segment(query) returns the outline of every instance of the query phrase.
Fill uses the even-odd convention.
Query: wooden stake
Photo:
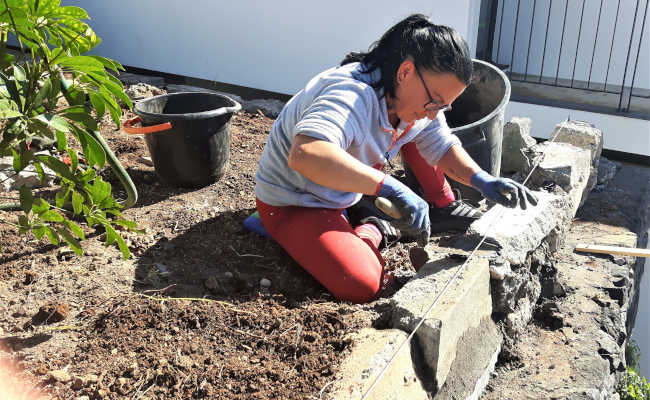
[[[593,245],[589,244],[577,244],[575,248],[576,251],[596,253],[641,257],[650,257],[650,249],[631,248],[616,246]]]

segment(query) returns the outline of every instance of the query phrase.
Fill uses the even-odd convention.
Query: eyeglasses
[[[429,99],[429,101],[424,105],[424,109],[428,112],[440,111],[444,112],[449,111],[452,109],[451,105],[441,104],[441,102],[436,100],[432,97],[430,92],[425,82],[416,65],[414,63],[415,70],[424,88]]]

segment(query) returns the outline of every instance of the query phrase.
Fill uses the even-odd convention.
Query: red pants
[[[370,238],[365,234],[363,225],[353,229],[340,210],[291,206],[279,207],[269,205],[257,199],[257,207],[262,223],[268,232],[289,254],[296,261],[336,297],[341,300],[360,303],[372,300],[380,289],[384,268],[384,261],[377,248],[378,241]],[[413,142],[402,147],[402,157],[412,170],[423,188],[426,200],[433,203],[438,207],[444,207],[454,200],[454,196],[442,172],[436,167],[429,166],[420,155]]]

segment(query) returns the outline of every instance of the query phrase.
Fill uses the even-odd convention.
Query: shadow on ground
[[[163,235],[151,246],[138,256],[134,284],[134,291],[140,292],[166,288],[163,295],[175,297],[212,298],[236,303],[253,299],[262,294],[284,297],[289,305],[307,300],[322,299],[332,300],[331,295],[316,281],[290,258],[281,247],[271,240],[245,230],[242,225],[243,220],[255,210],[242,210],[234,212],[223,212],[212,218],[193,225],[173,238]],[[266,288],[260,283],[264,279],[270,281],[270,287]]]

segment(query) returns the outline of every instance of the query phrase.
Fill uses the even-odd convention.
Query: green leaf
[[[20,196],[20,201],[22,210],[27,214],[32,210],[32,206],[34,202],[34,200],[31,189],[24,185],[22,185],[19,190]]]
[[[105,243],[107,246],[112,244],[116,241],[119,236],[115,230],[108,224],[106,226],[105,224],[106,234],[106,239]]]
[[[106,161],[106,154],[102,146],[92,134],[82,129],[75,129],[75,133],[81,144],[83,151],[85,157],[88,164],[92,166],[97,165],[101,168],[103,167]]]
[[[65,241],[77,255],[83,255],[83,252],[80,243],[67,229],[61,228],[57,228],[56,230],[59,235],[62,236]]]
[[[136,229],[137,227],[137,223],[134,221],[127,220],[123,219],[121,219],[113,221],[113,223],[118,225],[123,226],[130,229]]]
[[[63,208],[64,205],[67,200],[70,196],[72,189],[71,185],[65,185],[63,189],[62,187],[56,194],[55,199],[56,206],[59,208]]]
[[[44,228],[45,233],[49,239],[52,244],[57,245],[60,243],[60,239],[58,234],[49,227],[47,226],[42,227]]]
[[[54,210],[48,210],[38,215],[40,218],[45,221],[50,222],[61,222],[64,220],[63,216]]]
[[[25,71],[22,67],[18,65],[14,65],[13,67],[14,73],[14,77],[16,80],[17,81],[25,81],[27,80]]]
[[[36,238],[40,240],[45,234],[45,227],[43,226],[39,226],[35,227],[32,227],[32,232]]]
[[[68,228],[73,233],[81,240],[85,240],[85,236],[82,229],[76,224],[73,222],[69,220],[65,220],[64,223]]]
[[[87,130],[97,130],[98,128],[97,123],[90,114],[90,109],[84,106],[75,106],[68,109],[61,114],[64,117],[70,120],[81,123]]]
[[[102,72],[104,71],[104,65],[100,62],[93,58],[88,56],[75,56],[71,57],[67,57],[61,58],[55,61],[55,65],[57,64],[63,67],[82,72],[89,72],[93,71]]]
[[[66,120],[60,116],[55,114],[42,114],[35,117],[40,121],[55,129],[66,133],[70,132],[70,126]]]
[[[50,204],[43,199],[41,198],[36,198],[33,203],[32,207],[32,211],[36,214],[40,214],[45,212],[50,209]]]
[[[72,199],[73,209],[75,214],[79,214],[82,212],[82,208],[84,201],[84,196],[79,193],[75,191],[73,191],[72,195]]]
[[[38,92],[33,101],[30,108],[34,109],[38,108],[42,104],[45,99],[50,97],[50,93],[53,87],[52,82],[52,78],[46,80],[42,88]]]
[[[22,100],[20,95],[15,80],[10,80],[7,76],[0,72],[0,78],[4,83],[7,91],[9,95],[13,102],[17,104],[18,110],[22,110]]]
[[[13,63],[15,58],[14,55],[4,52],[0,54],[0,70],[4,70],[8,67]]]
[[[53,16],[69,17],[77,19],[89,19],[89,17],[85,10],[79,7],[73,6],[65,6],[60,8],[51,14]]]
[[[28,166],[29,162],[33,159],[34,155],[33,152],[28,149],[25,142],[21,142],[18,147],[19,152],[14,148],[10,148],[13,156],[13,167],[16,172],[20,172],[21,171]]]
[[[129,249],[124,240],[121,236],[118,235],[117,240],[118,246],[122,254],[122,256],[124,260],[129,259],[131,255]]]
[[[65,150],[67,147],[67,136],[61,131],[57,130],[56,132],[57,142],[57,148],[60,152],[61,151]]]
[[[41,183],[44,183],[45,179],[45,173],[43,168],[41,164],[38,160],[34,160],[34,167],[36,170],[39,177]]]
[[[96,178],[96,173],[94,169],[88,168],[82,175],[82,181],[86,183],[91,181]]]
[[[94,204],[99,204],[106,198],[111,195],[111,185],[108,183],[103,181],[100,176],[94,180],[92,185],[86,186],[86,189],[89,193]]]
[[[117,79],[113,80],[108,77],[112,77],[112,75],[92,73],[89,73],[89,77],[90,76],[95,79],[98,83],[104,87],[115,97],[121,100],[130,108],[132,107],[132,103],[130,99],[124,92],[122,84]]]
[[[0,119],[5,119],[21,117],[23,114],[19,111],[16,103],[8,99],[0,99]]]
[[[97,117],[102,117],[105,113],[106,109],[105,102],[102,96],[96,92],[94,91],[90,91],[89,90],[88,95],[90,97],[91,103],[96,112]]]
[[[113,60],[104,57],[91,55],[90,56],[103,64],[105,68],[112,70],[116,72],[120,70],[124,70],[121,64]]]
[[[62,177],[70,180],[74,180],[74,176],[69,167],[64,163],[55,157],[54,156],[38,155],[37,157],[40,161]]]
[[[70,159],[70,167],[72,171],[77,171],[78,167],[78,163],[79,163],[77,154],[75,150],[71,149],[66,149],[66,151]]]

